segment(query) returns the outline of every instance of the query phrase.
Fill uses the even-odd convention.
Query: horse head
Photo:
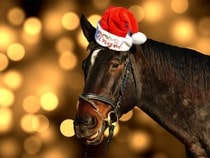
[[[132,63],[133,57],[133,53],[132,48],[128,51],[115,51],[97,44],[94,38],[96,29],[92,26],[86,18],[82,15],[80,20],[82,31],[89,43],[88,47],[89,53],[88,57],[84,60],[82,66],[85,78],[85,86],[83,92],[79,98],[79,104],[74,123],[74,127],[75,131],[77,137],[85,139],[87,144],[95,145],[100,143],[103,139],[103,135],[105,130],[110,124],[118,120],[122,115],[130,110],[137,104],[136,93],[135,80]]]

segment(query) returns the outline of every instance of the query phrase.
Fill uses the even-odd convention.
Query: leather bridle
[[[130,55],[129,53],[127,58],[126,58],[124,70],[122,74],[121,85],[119,95],[117,101],[113,101],[113,100],[103,96],[95,94],[96,93],[83,93],[79,95],[79,98],[84,101],[88,102],[94,109],[99,116],[103,121],[107,121],[108,122],[108,126],[110,126],[112,125],[114,121],[110,119],[112,118],[111,115],[115,115],[115,117],[117,120],[118,123],[119,109],[120,108],[122,101],[122,97],[124,94],[124,93],[126,86],[130,71],[131,65],[130,59]],[[100,113],[99,109],[96,104],[95,104],[93,100],[99,101],[110,105],[112,106],[112,111],[110,111],[107,118],[103,118],[102,114]]]

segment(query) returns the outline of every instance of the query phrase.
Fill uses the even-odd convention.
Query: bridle
[[[102,121],[106,121],[108,125],[109,131],[108,139],[107,140],[105,146],[105,150],[109,149],[108,148],[109,143],[110,143],[113,136],[114,130],[115,125],[112,123],[116,122],[111,119],[114,118],[115,118],[117,123],[118,123],[119,115],[119,109],[122,103],[122,98],[124,94],[128,79],[131,68],[130,53],[128,53],[128,57],[126,58],[125,65],[121,78],[121,85],[118,98],[117,101],[114,101],[106,97],[102,96],[92,93],[84,93],[79,95],[79,98],[84,101],[88,102],[93,108],[94,110],[98,115]],[[112,111],[109,112],[107,118],[104,118],[100,112],[99,109],[93,100],[99,101],[110,105],[112,106]]]

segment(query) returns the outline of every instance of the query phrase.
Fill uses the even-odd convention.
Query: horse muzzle
[[[93,116],[84,116],[80,118],[76,118],[74,122],[74,127],[75,133],[78,138],[82,138],[82,139],[86,140],[86,144],[91,145],[96,145],[101,143],[103,139],[103,134],[106,128],[106,122],[104,122],[98,123],[95,117]]]

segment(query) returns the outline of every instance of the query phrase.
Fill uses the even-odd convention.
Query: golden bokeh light
[[[87,18],[90,23],[96,28],[98,23],[101,18],[101,15],[95,14],[90,15],[88,18]]]
[[[74,43],[72,39],[66,36],[60,38],[56,41],[56,45],[55,45],[57,52],[61,53],[67,51],[72,51],[74,47]]]
[[[188,0],[172,0],[171,2],[171,6],[172,10],[176,13],[180,13],[178,14],[183,13],[186,11],[187,11],[188,7],[189,7]]]
[[[31,154],[35,154],[39,152],[41,150],[42,144],[41,139],[36,136],[31,136],[27,138],[24,140],[24,148],[27,153]]]
[[[25,49],[23,45],[19,43],[13,43],[11,44],[10,44],[7,50],[7,54],[9,58],[10,59],[14,61],[18,61],[22,59],[23,59],[23,58],[25,55]]]
[[[41,106],[44,110],[48,111],[52,111],[56,109],[59,103],[59,101],[57,95],[52,92],[47,92],[43,94],[42,95],[40,99]]]
[[[71,137],[75,135],[74,130],[74,125],[73,124],[74,120],[70,119],[67,119],[63,121],[62,122],[60,125],[60,131],[62,134],[63,135],[66,137]]]
[[[67,51],[66,51],[62,53],[59,58],[59,64],[61,67],[62,68],[65,70],[72,70],[76,66],[78,62],[77,58],[74,54],[74,53]]]
[[[131,5],[133,6],[129,7],[129,9],[134,15],[138,23],[139,22],[142,20],[143,20],[144,16],[144,9],[139,5]]]
[[[30,95],[26,97],[23,102],[23,107],[26,112],[30,113],[34,113],[38,112],[40,108],[40,104],[39,99],[37,96],[33,95]]]
[[[171,28],[170,32],[173,40],[177,43],[182,44],[189,44],[189,43],[194,41],[196,36],[195,26],[193,21],[189,19],[180,19],[176,21],[175,21]]]
[[[49,127],[49,122],[48,118],[44,115],[38,114],[40,115],[35,115],[32,121],[32,127],[35,131],[40,132],[45,132]]]
[[[0,53],[0,71],[1,71],[5,70],[8,66],[9,65],[9,61],[6,55],[2,53]]]
[[[73,12],[68,12],[64,14],[61,21],[63,27],[67,30],[75,30],[79,25],[79,18],[77,14]]]
[[[120,119],[120,121],[124,121],[123,122],[127,121],[131,119],[133,115],[133,110],[131,110],[125,114],[124,113]]]
[[[0,135],[1,133],[5,133],[7,132],[12,128],[13,124],[13,114],[11,109],[7,108],[0,107]]]
[[[98,9],[104,9],[108,7],[109,7],[110,3],[110,0],[92,0],[92,2],[95,8],[96,7]]]
[[[9,137],[5,136],[6,137],[1,138],[0,145],[0,154],[1,158],[16,158],[17,156],[21,151],[21,145],[23,145],[19,143],[21,142],[17,141],[19,140],[13,137]]]
[[[145,15],[144,13],[145,17],[144,15],[144,20],[150,23],[154,23],[158,22],[163,19],[163,18],[165,14],[165,8],[163,2],[164,1],[159,1],[151,0],[149,1],[144,1],[143,6],[142,5]]]
[[[16,36],[14,31],[10,28],[6,26],[5,26],[0,23],[1,27],[0,32],[0,51],[4,51],[2,52],[6,51],[7,47],[13,42],[16,40]]]
[[[23,79],[22,75],[16,70],[10,70],[6,72],[5,73],[3,77],[3,81],[6,86],[13,90],[16,90],[22,85]]]
[[[130,146],[132,150],[139,152],[142,152],[148,149],[151,144],[151,136],[147,133],[149,132],[139,130],[138,131],[132,132],[131,138],[130,138],[129,142],[129,146]]]
[[[25,32],[26,33],[30,35],[37,35],[41,32],[42,28],[42,24],[40,20],[38,18],[34,17],[31,17],[25,20],[23,28]]]
[[[4,107],[8,107],[12,105],[14,103],[15,97],[14,93],[10,90],[6,88],[1,88],[0,86],[0,106]]]
[[[10,23],[16,26],[18,26],[22,24],[25,18],[25,14],[23,10],[22,9],[18,7],[13,7],[15,8],[11,8],[8,13],[7,17]]]
[[[44,14],[43,19],[43,30],[46,35],[46,39],[47,38],[51,39],[57,37],[60,33],[61,35],[62,29],[63,31],[62,24],[59,22],[62,17],[62,14],[60,12],[53,10],[49,10],[51,11],[48,11]]]
[[[35,131],[33,127],[32,126],[32,122],[34,118],[35,115],[31,114],[25,114],[21,117],[20,124],[20,125],[23,131],[27,133],[31,133]]]

